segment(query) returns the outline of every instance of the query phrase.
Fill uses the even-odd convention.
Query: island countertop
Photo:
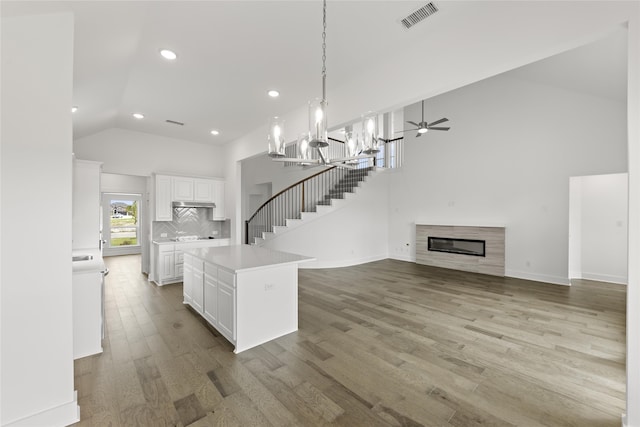
[[[308,261],[314,261],[315,258],[273,250],[257,246],[247,245],[233,245],[229,246],[200,248],[195,249],[185,248],[184,252],[192,255],[207,262],[211,263],[235,272],[241,272],[255,270],[274,265],[296,264]]]

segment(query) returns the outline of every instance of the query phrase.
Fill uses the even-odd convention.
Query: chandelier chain
[[[323,100],[326,100],[326,91],[325,84],[326,76],[326,0],[323,0],[323,21],[322,44],[322,86],[323,84],[322,90],[322,94]]]

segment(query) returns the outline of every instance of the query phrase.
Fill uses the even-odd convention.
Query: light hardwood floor
[[[106,281],[106,315],[107,333],[102,354],[75,361],[75,379],[82,419],[76,426],[340,426],[559,426],[594,427],[619,426],[625,403],[625,286],[579,281],[568,287],[452,271],[389,259],[350,268],[299,271],[299,331],[235,356],[229,343],[182,304],[182,284],[157,287],[140,274],[140,259],[137,255],[106,258],[110,273]]]

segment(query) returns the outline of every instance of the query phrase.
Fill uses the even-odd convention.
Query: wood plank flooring
[[[579,280],[569,287],[452,271],[388,259],[355,267],[299,271],[299,331],[235,356],[231,345],[182,303],[182,284],[157,287],[140,274],[140,256],[119,256],[105,259],[111,272],[106,279],[106,335],[104,353],[75,361],[75,381],[82,417],[77,426],[207,426],[543,426],[618,427],[625,404],[625,286]]]

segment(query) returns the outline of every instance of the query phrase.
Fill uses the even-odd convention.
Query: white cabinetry
[[[172,208],[171,204],[172,200],[172,177],[163,175],[155,175],[155,221],[172,221]]]
[[[184,272],[183,287],[184,303],[189,305],[200,314],[204,316],[205,298],[205,271],[204,262],[201,260],[188,254],[185,254],[184,259]]]
[[[194,201],[194,179],[186,177],[172,177],[173,195],[172,201]]]
[[[223,220],[226,218],[225,209],[225,181],[221,180],[213,180],[214,190],[214,201],[216,205],[216,208],[212,209],[212,220]]]
[[[192,304],[193,274],[193,256],[186,254],[184,256],[184,269],[183,284],[183,288],[184,304]]]
[[[218,268],[211,264],[205,262],[204,291],[204,306],[203,315],[207,321],[213,325],[217,324],[218,320]]]
[[[157,269],[158,281],[161,283],[165,283],[170,281],[175,278],[175,249],[174,245],[156,245],[157,251]]]
[[[191,249],[222,246],[228,246],[231,239],[207,239],[188,242],[166,243],[160,243],[154,242],[155,276],[154,281],[159,285],[163,285],[185,281],[188,274],[185,259],[189,255],[184,253],[185,250]]]
[[[193,200],[197,202],[216,202],[215,197],[215,186],[218,181],[210,179],[194,178],[193,181],[194,192],[194,196]]]
[[[236,300],[235,275],[221,268],[218,268],[218,290],[217,294],[218,298],[218,330],[234,343],[236,338],[235,329]]]
[[[155,210],[154,221],[172,221],[172,201],[193,202],[201,202],[216,203],[216,208],[211,211],[211,220],[225,219],[224,199],[225,197],[225,181],[220,179],[173,176],[155,174]]]
[[[238,353],[294,331],[298,329],[298,263],[314,259],[247,245],[189,250],[185,257],[185,271],[197,260],[204,263],[203,306],[198,306],[199,302],[195,300],[193,287],[187,285],[184,289],[185,294],[184,303],[188,304],[219,332],[234,345],[236,354]],[[201,282],[194,281],[199,287]]]

